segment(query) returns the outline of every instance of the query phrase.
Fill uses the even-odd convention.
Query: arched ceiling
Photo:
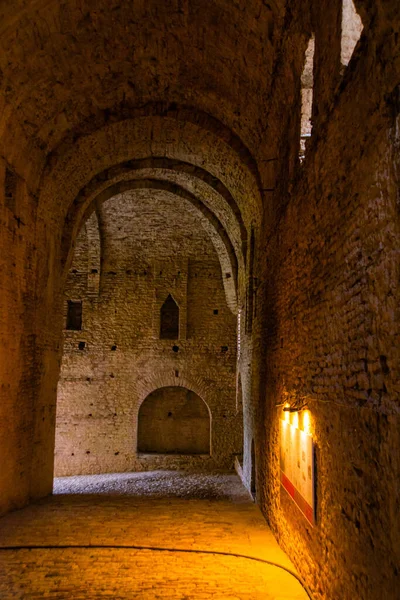
[[[98,211],[103,203],[111,199],[126,196],[134,197],[138,192],[142,195],[147,192],[149,198],[159,197],[163,199],[170,196],[181,202],[182,210],[187,210],[188,205],[213,244],[219,260],[228,305],[235,314],[237,310],[237,291],[239,268],[243,277],[244,271],[244,258],[240,247],[234,245],[228,233],[231,229],[223,225],[215,213],[213,203],[208,207],[201,197],[196,195],[174,181],[160,178],[146,179],[142,177],[135,179],[123,179],[113,183],[107,180],[107,187],[102,188],[92,199],[90,203],[85,203],[86,208],[82,217],[79,221],[71,217],[70,227],[65,228],[62,245],[63,251],[64,275],[65,277],[74,253],[74,243],[77,238],[78,230],[82,227],[82,223],[87,222],[94,210]],[[175,225],[165,220],[165,227],[172,231]]]
[[[203,169],[175,160],[164,158],[148,159],[128,161],[98,174],[77,196],[71,209],[66,218],[64,230],[65,246],[64,255],[66,261],[70,243],[70,239],[74,237],[74,231],[93,209],[94,205],[124,190],[150,187],[154,189],[168,189],[170,192],[185,198],[199,206],[200,211],[210,216],[206,217],[216,224],[215,228],[226,238],[235,256],[235,262],[242,268],[246,260],[247,238],[247,230],[240,211],[234,199],[222,183]]]
[[[276,2],[262,2],[258,0],[211,0],[205,4],[203,0],[98,0],[94,2],[87,0],[17,0],[0,5],[0,30],[1,108],[0,133],[17,128],[31,145],[46,155],[54,151],[70,133],[79,136],[82,125],[93,120],[101,113],[115,115],[156,102],[194,106],[224,123],[244,140],[245,144],[255,146],[259,143],[263,104],[267,100],[273,66],[273,44],[278,36],[282,13]]]
[[[142,160],[162,158],[180,162],[180,169],[187,172],[189,168],[185,164],[192,165],[196,176],[201,172],[207,172],[208,185],[213,179],[218,193],[227,200],[228,196],[233,197],[229,202],[232,207],[236,204],[246,227],[253,221],[257,221],[261,218],[262,207],[258,181],[251,164],[243,162],[241,153],[226,140],[222,139],[217,133],[207,130],[201,125],[180,120],[175,114],[175,118],[152,116],[140,117],[110,124],[101,128],[73,144],[50,164],[42,182],[40,193],[40,202],[44,212],[48,212],[49,206],[53,204],[56,197],[58,210],[54,210],[54,217],[65,219],[71,206],[75,203],[76,198],[84,192],[87,197],[93,186],[97,189],[99,181],[106,182],[115,177],[115,173],[122,172],[146,165]]]
[[[238,280],[244,277],[243,269],[246,258],[246,245],[249,228],[260,223],[261,211],[261,201],[256,178],[247,166],[243,164],[235,149],[212,133],[194,124],[161,117],[145,117],[111,125],[83,138],[57,161],[43,180],[39,206],[43,219],[49,218],[50,209],[55,228],[59,222],[63,223],[61,260],[65,266],[69,262],[74,240],[84,220],[101,194],[109,195],[121,192],[117,185],[128,185],[123,189],[131,189],[145,180],[157,181],[155,188],[168,185],[173,187],[176,195],[193,199],[223,241],[221,248],[227,247],[231,265],[226,271],[232,274],[232,279],[227,286],[236,286]]]
[[[97,197],[96,202],[103,202],[114,196],[121,194],[127,191],[142,190],[149,190],[150,194],[157,192],[163,192],[164,194],[170,194],[183,200],[185,204],[190,204],[195,209],[199,219],[212,241],[220,258],[222,270],[227,279],[232,279],[236,283],[238,268],[238,261],[229,237],[224,228],[211,210],[207,208],[203,202],[195,196],[180,186],[172,182],[154,179],[140,179],[136,180],[119,182],[110,187]]]
[[[228,236],[214,215],[194,196],[170,181],[138,179],[116,183],[100,193],[89,208],[92,212],[86,218],[75,238],[74,248],[80,248],[77,259],[75,250],[71,251],[64,278],[77,269],[88,273],[88,293],[93,297],[99,294],[101,275],[114,270],[131,268],[133,264],[145,262],[180,260],[184,257],[195,261],[210,260],[219,262],[221,282],[225,292],[227,305],[233,313],[238,314],[237,288],[238,262]],[[87,244],[86,257],[88,264],[83,268],[79,261],[82,257],[82,244]],[[114,246],[120,250],[111,251]]]
[[[217,250],[223,269],[233,277],[225,286],[235,288],[244,271],[250,227],[258,227],[261,221],[263,184],[259,172],[259,149],[265,147],[266,108],[270,97],[275,56],[282,31],[285,1],[235,0],[112,0],[17,0],[0,4],[0,133],[7,162],[26,180],[29,190],[37,196],[39,217],[49,224],[62,243],[61,264],[68,265],[76,234],[100,197],[147,185],[150,180],[153,189],[170,191],[197,206]]]

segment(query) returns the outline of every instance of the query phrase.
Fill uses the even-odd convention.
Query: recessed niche
[[[161,308],[160,315],[160,339],[179,339],[179,308],[177,304],[170,293]]]
[[[67,311],[66,330],[82,330],[82,301],[75,301],[69,300],[67,304]]]
[[[158,389],[151,393],[141,405],[138,417],[138,451],[145,453],[170,454],[210,454],[210,415],[206,403],[194,392],[182,387],[171,386]]]

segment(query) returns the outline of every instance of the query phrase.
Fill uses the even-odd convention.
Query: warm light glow
[[[296,428],[295,423],[298,422],[298,412],[294,413],[291,425],[282,420],[280,423],[280,456],[281,484],[312,525],[315,523],[315,497],[314,461],[313,442],[313,438],[300,429]]]
[[[290,405],[287,401],[284,405],[284,416],[286,422],[289,423],[290,423],[290,414],[288,410],[285,410],[290,408]]]
[[[294,412],[296,413],[293,413],[293,418],[292,425],[296,428],[298,429],[299,427],[299,419],[298,412]]]
[[[303,430],[306,434],[311,435],[311,423],[310,412],[307,410],[306,409],[303,413]]]

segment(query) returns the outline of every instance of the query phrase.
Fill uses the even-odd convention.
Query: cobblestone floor
[[[294,570],[293,566],[277,544],[257,507],[250,500],[236,475],[204,475],[170,472],[140,473],[64,478],[55,481],[54,496],[0,519],[0,546],[47,546],[47,548],[0,550],[0,596],[1,600],[48,598],[60,600],[110,598],[117,600],[137,598],[145,600],[159,599],[274,600],[306,600],[308,595],[294,576],[279,567],[236,556],[211,554],[217,552],[261,558]]]

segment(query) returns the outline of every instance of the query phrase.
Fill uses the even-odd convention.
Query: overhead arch
[[[221,195],[201,179],[192,176],[184,172],[174,169],[153,169],[134,170],[129,178],[127,174],[126,179],[153,179],[169,181],[181,187],[198,198],[218,219],[228,235],[236,254],[239,264],[245,264],[247,257],[247,230],[245,227],[242,233],[240,224],[228,203]]]
[[[256,0],[248,0],[246,7],[223,0],[211,0],[205,12],[201,0],[183,4],[174,0],[122,3],[117,0],[99,0],[94,7],[90,3],[62,2],[55,0],[35,0],[28,3],[16,0],[10,9],[5,5],[1,10],[2,54],[0,65],[4,81],[11,80],[12,86],[4,85],[6,108],[0,121],[0,130],[14,130],[18,121],[30,147],[36,147],[43,157],[76,140],[122,114],[124,118],[134,116],[134,111],[154,113],[191,111],[194,103],[204,115],[203,119],[211,129],[213,118],[222,123],[241,140],[240,153],[261,143],[259,129],[260,97],[268,97],[273,64],[272,36],[280,2],[260,3]],[[106,52],[106,69],[98,61],[99,47]],[[246,54],[236,51],[242,41],[246,44]],[[37,57],[40,52],[41,66],[37,66]],[[190,115],[183,115],[186,122]]]
[[[140,407],[149,395],[158,389],[168,387],[180,387],[185,388],[197,394],[203,401],[206,405],[212,419],[211,406],[218,405],[219,399],[215,397],[215,392],[212,385],[198,376],[194,378],[189,376],[182,371],[177,379],[174,372],[164,371],[154,372],[154,376],[147,380],[141,380],[137,382],[137,391],[139,399],[137,406],[137,411],[139,411]]]
[[[234,198],[223,184],[216,178],[203,169],[182,162],[161,157],[156,159],[151,157],[141,160],[133,160],[117,165],[98,174],[79,192],[65,220],[68,227],[71,221],[79,222],[81,213],[96,195],[110,186],[124,180],[147,179],[168,180],[191,193],[210,209],[221,223],[230,239],[238,259],[239,266],[246,261],[247,241],[247,230],[240,211]]]
[[[142,172],[149,173],[157,171],[157,173],[168,172],[174,173],[198,180],[204,183],[223,199],[228,207],[231,214],[231,219],[236,223],[240,231],[240,240],[243,256],[246,256],[247,240],[247,231],[242,214],[234,197],[224,183],[204,168],[191,163],[175,159],[171,159],[165,156],[151,156],[141,159],[133,159],[114,166],[98,174],[85,186],[84,195],[90,195],[92,189],[95,190],[106,181],[112,182],[128,178],[133,178]]]
[[[121,194],[127,191],[140,190],[154,190],[172,194],[181,198],[195,207],[201,220],[202,225],[209,235],[214,245],[220,262],[224,287],[228,306],[236,314],[237,306],[238,260],[229,237],[220,222],[210,210],[194,195],[172,182],[152,179],[124,180],[110,186],[98,194],[90,204],[82,205],[87,207],[80,220],[74,219],[72,214],[70,219],[66,220],[62,241],[62,259],[65,273],[71,260],[73,251],[73,242],[82,223],[88,218],[96,204],[102,203],[117,195]]]
[[[69,132],[49,156],[50,162],[58,155],[78,142],[80,138],[90,135],[107,126],[123,121],[146,117],[158,117],[171,119],[181,123],[189,123],[198,127],[205,132],[211,133],[235,152],[243,164],[255,179],[259,190],[263,189],[257,163],[248,148],[239,136],[221,121],[204,111],[192,106],[180,105],[175,102],[149,102],[139,108],[124,101],[124,104],[102,111],[97,111],[95,115],[80,124],[77,129]]]
[[[55,219],[59,218],[63,222],[70,207],[74,202],[82,189],[101,173],[105,180],[109,176],[107,170],[132,160],[164,157],[198,167],[217,179],[220,193],[222,184],[234,199],[242,218],[246,229],[252,222],[260,223],[262,215],[262,201],[260,191],[256,180],[233,149],[214,135],[198,126],[166,117],[144,117],[111,124],[79,140],[61,156],[51,162],[43,179],[39,196],[39,211],[47,212],[50,205]],[[53,204],[57,197],[57,206]]]

